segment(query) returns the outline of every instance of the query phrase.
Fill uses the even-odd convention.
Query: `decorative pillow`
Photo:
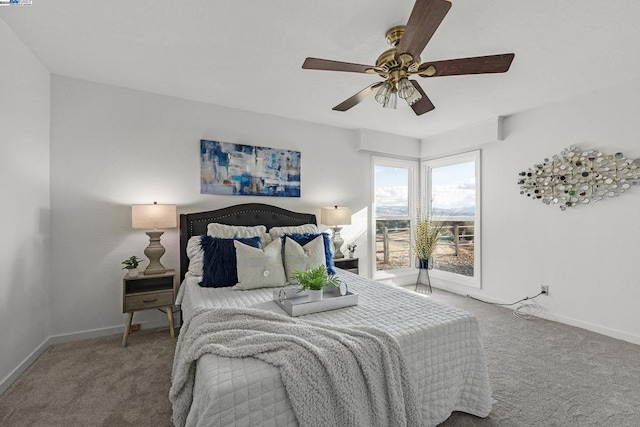
[[[209,223],[207,229],[207,234],[210,236],[220,238],[249,238],[257,236],[260,237],[261,243],[263,247],[269,244],[272,240],[264,225],[252,226],[234,226],[216,223]]]
[[[198,284],[203,287],[225,287],[234,286],[238,281],[237,274],[236,253],[234,243],[234,239],[256,248],[260,245],[260,237],[232,239],[216,238],[209,236],[201,236],[201,245],[204,253],[203,260],[203,268],[202,281]]]
[[[325,264],[325,251],[323,239],[319,238],[314,239],[304,245],[299,244],[288,236],[284,236],[284,263],[287,280],[291,283],[295,283],[292,276],[297,270],[307,270],[312,267],[316,267]]]
[[[189,259],[189,265],[188,270],[185,275],[187,277],[198,277],[202,276],[203,266],[203,258],[204,254],[203,249],[201,245],[201,238],[205,235],[200,235],[191,237],[188,241],[186,249],[186,254]]]
[[[318,227],[314,224],[304,224],[306,225],[295,226],[277,227],[273,227],[269,230],[269,234],[272,240],[285,236],[287,234],[293,234],[314,233],[318,233]]]
[[[334,267],[333,256],[333,245],[330,238],[328,234],[324,233],[295,233],[285,235],[303,246],[322,235],[322,240],[324,245],[325,261],[326,268],[329,274],[335,274],[336,272]]]
[[[232,289],[246,290],[269,287],[277,287],[284,286],[286,282],[285,273],[282,260],[282,243],[280,239],[276,239],[263,249],[251,247],[238,241],[234,241],[234,245],[236,250],[238,283]]]

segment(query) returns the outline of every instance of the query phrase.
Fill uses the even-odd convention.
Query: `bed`
[[[486,364],[477,319],[469,313],[441,304],[426,296],[402,289],[384,285],[337,268],[337,277],[349,285],[349,290],[358,294],[359,302],[357,306],[303,316],[307,320],[330,324],[375,326],[391,334],[399,343],[417,389],[424,425],[436,425],[446,420],[453,411],[461,411],[485,418],[491,411],[492,399]],[[244,425],[296,426],[298,423],[277,368],[256,358],[229,358],[206,353],[197,360],[192,402],[185,425],[229,426]],[[182,282],[177,301],[186,320],[200,308],[245,307],[280,313],[284,313],[273,300],[273,288],[240,291],[229,288],[205,288],[198,285],[200,277],[189,277],[189,258],[186,254],[189,238],[207,233],[207,224],[214,223],[242,226],[263,225],[267,228],[308,224],[316,224],[315,215],[294,212],[270,205],[252,203],[239,205],[212,211],[180,215],[181,273]]]

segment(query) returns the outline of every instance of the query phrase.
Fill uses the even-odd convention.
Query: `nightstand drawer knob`
[[[158,301],[158,298],[154,298],[152,299],[145,299],[141,302],[146,303],[150,303]]]

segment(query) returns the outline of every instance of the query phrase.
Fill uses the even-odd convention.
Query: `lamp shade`
[[[351,224],[351,217],[352,213],[350,208],[345,207],[341,207],[335,206],[333,207],[325,207],[321,208],[321,223],[325,225],[332,226],[348,225]]]
[[[175,228],[177,225],[177,219],[176,205],[162,204],[153,203],[155,204],[140,204],[132,205],[132,228],[137,229],[158,229]]]

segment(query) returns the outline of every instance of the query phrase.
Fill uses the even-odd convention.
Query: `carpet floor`
[[[640,346],[555,322],[540,319],[524,320],[513,316],[511,310],[482,303],[443,291],[435,290],[429,297],[474,313],[479,319],[487,355],[490,378],[496,403],[491,414],[484,419],[456,412],[440,426],[446,427],[471,426],[596,426],[640,427]],[[132,333],[127,348],[120,348],[120,335],[61,344],[50,347],[0,398],[0,426],[170,426],[171,408],[167,398],[175,343],[166,329]]]

